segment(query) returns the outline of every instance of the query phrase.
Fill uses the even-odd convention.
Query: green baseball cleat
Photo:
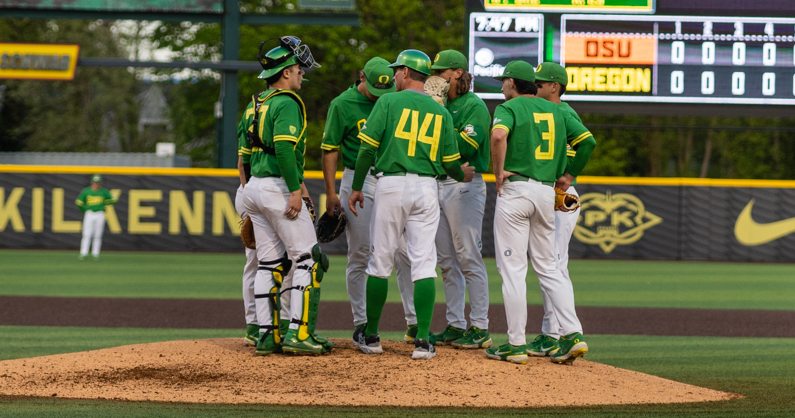
[[[464,336],[465,330],[448,325],[443,332],[439,333],[430,333],[429,340],[430,343],[435,346],[450,345],[454,341]]]
[[[531,344],[528,345],[527,354],[538,357],[544,357],[549,356],[558,351],[560,347],[557,339],[555,339],[545,334],[541,334],[536,337]]]
[[[261,336],[256,344],[256,348],[255,355],[262,356],[282,353],[282,345],[274,342],[274,336],[271,332],[266,336]]]
[[[487,348],[485,351],[488,358],[498,360],[507,361],[519,364],[526,364],[528,359],[527,350],[527,345],[514,346],[510,344],[505,344],[498,347]]]
[[[405,342],[410,344],[414,344],[418,331],[418,325],[416,324],[412,324],[407,326],[407,329],[404,335],[404,340]]]
[[[320,355],[324,347],[311,336],[303,340],[298,340],[298,331],[289,328],[282,344],[282,350],[286,353],[304,355]]]
[[[256,324],[247,324],[245,337],[244,338],[244,344],[247,346],[256,346],[258,342],[259,336],[259,326]]]
[[[451,344],[454,348],[461,349],[472,349],[487,348],[492,345],[492,340],[488,331],[472,326],[464,333],[462,337],[452,342]]]
[[[327,354],[331,352],[334,347],[334,344],[327,339],[328,338],[323,337],[318,334],[314,334],[313,336],[314,340],[322,346],[322,350],[321,353],[323,354]]]
[[[557,352],[551,354],[551,358],[552,362],[560,364],[571,363],[577,358],[582,357],[588,352],[588,346],[581,333],[573,333],[566,336],[561,337],[558,341],[560,348]]]

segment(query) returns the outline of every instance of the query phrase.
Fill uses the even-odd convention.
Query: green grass
[[[1,250],[0,255],[0,295],[144,298],[182,298],[239,299],[244,255],[239,254],[116,252],[104,252],[99,262],[87,261],[79,262],[75,252],[59,251]],[[569,264],[578,306],[711,308],[718,309],[764,309],[795,310],[795,264],[765,264],[574,260]],[[332,256],[330,270],[323,282],[323,301],[346,301],[344,256]],[[486,259],[490,282],[490,299],[492,303],[502,303],[501,282],[494,259]],[[528,303],[541,304],[539,287],[531,272],[528,282]],[[400,301],[395,279],[390,281],[389,302]],[[443,302],[444,294],[441,280],[437,280],[437,302]]]
[[[132,417],[155,416],[340,416],[479,416],[489,415],[516,416],[609,417],[613,416],[664,417],[786,417],[795,415],[795,339],[622,336],[589,335],[590,360],[700,386],[743,394],[745,399],[716,403],[670,405],[612,406],[582,408],[502,409],[380,408],[359,407],[355,408],[203,405],[26,398],[0,398],[0,416],[115,416]],[[239,336],[240,332],[225,330],[187,330],[27,327],[0,326],[0,358],[5,359],[96,349],[128,344],[179,339]],[[348,338],[350,331],[332,331],[322,333],[331,337]],[[386,339],[401,339],[402,333],[384,333]],[[494,335],[496,342],[506,341],[507,335]]]

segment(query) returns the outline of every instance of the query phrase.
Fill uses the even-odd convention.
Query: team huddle
[[[327,217],[344,224],[348,247],[346,283],[354,320],[353,344],[366,354],[382,354],[378,326],[387,297],[389,277],[395,269],[407,324],[404,340],[414,345],[412,359],[430,359],[436,355],[435,346],[448,345],[462,349],[484,349],[488,358],[525,364],[529,356],[548,356],[556,363],[570,363],[588,351],[575,310],[572,285],[568,273],[568,244],[579,214],[574,185],[597,143],[572,108],[559,101],[569,78],[560,64],[543,63],[536,68],[521,60],[508,63],[500,79],[506,102],[497,106],[492,118],[484,102],[472,92],[472,79],[465,56],[454,49],[439,52],[433,61],[420,50],[401,51],[394,63],[378,57],[369,60],[359,74],[359,80],[330,103],[322,144]],[[314,207],[302,180],[306,132],[306,109],[299,96],[305,68],[319,67],[308,48],[296,37],[281,37],[277,47],[258,55],[268,89],[252,98],[238,127],[240,185],[235,207],[253,232],[243,279],[247,327],[245,342],[256,347],[257,356],[277,353],[324,354],[333,350],[333,343],[315,333],[322,279],[330,264],[320,249],[314,225]],[[491,162],[498,193],[494,217],[494,243],[508,325],[509,343],[493,348],[488,319],[489,297],[487,272],[481,253],[481,236],[487,198],[484,176]],[[543,333],[527,345],[525,331],[527,316],[526,281],[528,257],[539,279],[544,305]],[[446,304],[447,327],[439,333],[429,332],[436,296],[436,265],[441,268]],[[344,169],[338,197],[335,187],[336,166],[341,153]],[[468,328],[464,308],[468,293],[471,309]]]

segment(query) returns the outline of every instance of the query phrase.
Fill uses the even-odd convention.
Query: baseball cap
[[[394,70],[389,67],[389,61],[379,57],[374,57],[365,64],[363,71],[365,76],[367,89],[374,96],[379,97],[386,93],[394,92],[396,89],[394,81]]]
[[[454,50],[444,50],[437,54],[432,65],[431,70],[458,69],[468,70],[468,63],[466,58],[461,52]]]
[[[94,174],[91,178],[91,182],[95,182],[98,183],[102,182],[102,180],[101,175],[98,174]]]
[[[566,87],[568,80],[568,75],[564,67],[559,64],[552,62],[542,62],[536,69],[535,77],[536,81],[543,81],[556,82]]]
[[[502,75],[494,77],[493,78],[501,81],[505,78],[510,78],[532,82],[536,81],[535,72],[531,64],[524,61],[516,60],[518,61],[512,61],[507,64]]]

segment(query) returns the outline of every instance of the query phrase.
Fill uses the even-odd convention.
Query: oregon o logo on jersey
[[[662,222],[662,218],[645,210],[645,206],[641,200],[633,195],[625,193],[613,194],[608,190],[605,194],[597,193],[588,193],[581,196],[581,212],[575,228],[573,234],[580,242],[592,245],[598,245],[607,255],[618,245],[628,245],[636,242],[643,236],[644,231]]]

